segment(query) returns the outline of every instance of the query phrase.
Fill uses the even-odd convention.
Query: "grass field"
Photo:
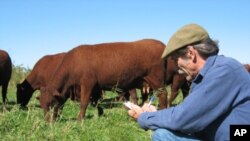
[[[44,121],[43,116],[43,111],[39,107],[39,103],[34,97],[40,93],[38,92],[35,93],[32,98],[28,105],[28,109],[24,110],[19,109],[18,105],[15,104],[16,99],[15,96],[15,89],[10,89],[8,93],[8,100],[7,111],[2,111],[2,98],[0,98],[0,108],[1,106],[0,115],[0,141],[44,141],[42,140],[50,141],[67,141],[71,140],[78,141],[147,141],[151,140],[152,131],[146,131],[140,128],[136,122],[127,115],[127,110],[123,107],[121,102],[101,103],[105,107],[103,116],[99,117],[97,113],[97,108],[89,106],[86,113],[84,121],[80,122],[76,120],[77,115],[79,111],[79,104],[68,100],[66,103],[61,116],[58,121],[52,123],[48,123]],[[107,94],[106,97],[110,96],[111,97],[116,94]]]

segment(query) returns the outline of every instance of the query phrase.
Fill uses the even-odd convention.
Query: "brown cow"
[[[40,90],[41,87],[45,87],[49,80],[52,76],[54,72],[56,67],[60,64],[63,58],[66,53],[58,53],[60,54],[48,55],[47,55],[41,58],[35,65],[33,69],[27,77],[21,84],[17,84],[17,90],[16,94],[17,102],[23,109],[27,105],[35,90]],[[75,86],[73,86],[66,92],[68,92],[71,98],[71,100],[75,101],[79,101],[80,97],[79,99],[80,88]],[[92,104],[97,103],[97,99],[96,101],[92,100]],[[100,114],[103,112],[98,110],[98,113]],[[36,98],[39,100],[40,99],[40,95]]]
[[[2,50],[0,50],[0,86],[2,86],[2,93],[3,107],[5,110],[5,106],[7,97],[7,91],[12,72],[12,64],[11,59],[9,55],[6,51]]]
[[[27,77],[21,84],[17,84],[17,90],[16,94],[17,102],[23,108],[25,108],[33,94],[36,90],[40,90],[41,87],[45,87],[49,80],[52,76],[54,72],[56,67],[60,64],[63,58],[66,53],[58,53],[60,54],[48,55],[47,55],[38,60],[33,69]],[[79,97],[80,89],[81,88],[74,86],[76,87],[71,87],[68,92],[70,96],[71,100],[80,102],[80,95]],[[95,96],[91,97],[91,104],[96,107],[98,101],[100,97],[96,97]],[[98,105],[98,114],[102,116],[103,110]],[[39,101],[40,97],[40,96],[36,97]]]
[[[41,58],[35,65],[33,69],[23,82],[21,84],[17,84],[17,94],[16,92],[17,103],[24,107],[27,105],[35,90],[40,90],[40,88],[46,86],[46,85],[53,74],[55,69],[59,64],[62,60],[64,56],[67,53],[58,53],[60,54],[51,55],[47,55]]]
[[[143,40],[132,42],[126,42],[108,43],[93,45],[82,45],[73,49],[66,54],[61,64],[57,69],[55,73],[45,89],[41,90],[41,95],[40,102],[41,106],[44,110],[46,119],[49,117],[47,113],[50,108],[54,107],[54,118],[57,117],[59,108],[63,105],[69,96],[65,93],[68,87],[72,85],[79,85],[81,89],[80,106],[80,112],[78,118],[80,121],[84,116],[91,95],[99,95],[101,90],[109,90],[116,86],[122,90],[127,91],[134,88],[139,84],[145,81],[154,89],[163,87],[163,61],[160,57],[165,47],[165,46],[161,41],[147,39],[149,40]],[[160,107],[166,107],[166,90],[159,96]],[[51,97],[53,93],[54,97]]]

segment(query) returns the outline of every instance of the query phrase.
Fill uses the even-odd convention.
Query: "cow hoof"
[[[97,107],[98,111],[98,116],[102,116],[104,113],[103,108],[101,107]]]

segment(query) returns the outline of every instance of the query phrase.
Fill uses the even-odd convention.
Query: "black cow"
[[[11,59],[9,55],[6,51],[2,50],[0,50],[0,84],[2,87],[2,93],[3,107],[5,110],[5,106],[7,97],[7,91],[12,72],[12,64]]]

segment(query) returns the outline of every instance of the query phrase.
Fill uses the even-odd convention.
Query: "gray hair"
[[[218,42],[217,40],[213,40],[209,38],[201,42],[192,44],[190,45],[193,46],[204,59],[208,58],[208,57],[213,55],[217,55],[219,51]],[[180,49],[174,52],[172,56],[176,58],[176,57],[186,55],[188,50],[187,46],[185,47]]]
[[[218,45],[218,41],[215,41],[209,38],[208,39],[200,43],[196,44],[193,45],[193,46],[199,53],[202,57],[207,58],[210,56],[215,55],[217,55],[219,51]]]

